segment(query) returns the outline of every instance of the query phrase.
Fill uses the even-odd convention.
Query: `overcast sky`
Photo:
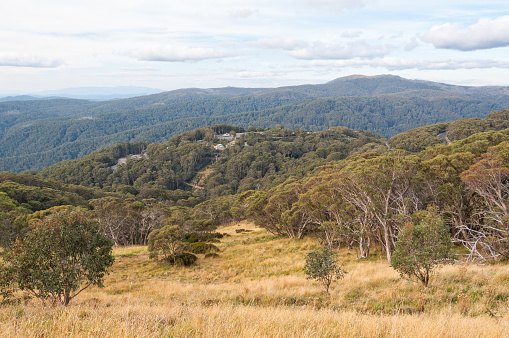
[[[0,92],[23,92],[85,86],[145,86],[167,90],[189,87],[207,88],[228,86],[269,87],[309,83],[321,83],[340,77],[355,74],[393,74],[409,78],[467,85],[509,85],[509,5],[506,1],[452,0],[403,1],[389,0],[202,0],[86,0],[18,0],[1,2],[0,8]]]

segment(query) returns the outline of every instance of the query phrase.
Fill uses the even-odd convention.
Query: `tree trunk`
[[[368,257],[370,249],[370,239],[369,237],[365,238],[362,236],[360,236],[359,243],[359,248],[360,254],[363,259]]]
[[[71,299],[70,293],[70,289],[67,288],[64,290],[63,299],[62,305],[67,306],[69,303]]]
[[[391,246],[389,233],[387,224],[385,223],[383,224],[384,230],[384,234],[385,246],[387,257],[388,263],[391,264],[392,255],[391,254]]]

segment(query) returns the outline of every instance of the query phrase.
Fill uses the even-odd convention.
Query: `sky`
[[[356,74],[371,75],[390,74],[412,79],[428,80],[459,85],[509,85],[509,5],[507,1],[451,0],[404,1],[388,0],[171,0],[15,0],[0,3],[0,93],[21,93],[75,87],[143,86],[165,90],[194,87],[209,88],[230,86],[245,87],[270,87],[327,82],[336,78]]]

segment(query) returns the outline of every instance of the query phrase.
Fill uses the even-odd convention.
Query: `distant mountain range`
[[[54,90],[49,90],[30,93],[26,95],[17,95],[0,98],[0,102],[13,101],[20,100],[18,101],[45,99],[52,98],[66,98],[81,99],[95,101],[104,101],[116,99],[122,99],[159,93],[164,91],[163,90],[145,87],[127,86],[120,86],[118,87],[79,87]]]
[[[380,134],[387,138],[410,129],[425,125],[451,121],[466,117],[484,117],[492,111],[497,111],[509,107],[509,87],[472,87],[456,86],[426,81],[411,80],[389,75],[371,77],[355,76],[340,78],[323,84],[294,86],[275,88],[247,88],[183,89],[124,99],[105,101],[96,101],[64,98],[37,100],[25,97],[0,103],[0,170],[19,171],[42,168],[63,160],[81,157],[94,151],[117,143],[142,141],[161,142],[176,134],[208,125],[226,123],[243,127],[272,127],[279,124],[292,129],[321,130],[336,126],[344,126],[357,130],[361,129]],[[60,93],[45,92],[49,95],[55,95]]]

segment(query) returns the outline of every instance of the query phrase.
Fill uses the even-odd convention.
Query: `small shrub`
[[[203,254],[211,252],[217,252],[220,250],[213,244],[201,242],[190,243],[191,251],[195,254]]]
[[[324,287],[327,294],[329,294],[329,288],[333,280],[339,279],[343,278],[346,273],[341,267],[338,262],[335,253],[327,246],[307,254],[306,260],[306,264],[304,268],[305,273],[307,274],[309,279],[314,279],[320,282]]]
[[[436,207],[429,207],[422,217],[420,222],[416,225],[409,223],[403,228],[398,237],[392,259],[392,266],[403,277],[421,282],[422,287],[428,287],[429,280],[434,270],[444,264],[448,263],[452,263],[455,256],[452,250],[453,246],[451,241],[449,229],[442,218],[440,216]]]
[[[211,252],[210,252],[206,254],[205,253],[205,258],[219,258],[220,256],[219,254]]]
[[[244,229],[240,228],[242,229],[236,229],[235,232],[238,233],[243,233],[252,232],[252,230]]]
[[[174,265],[189,266],[195,263],[198,257],[191,253],[185,252],[180,254],[175,257],[175,260],[173,260],[173,257],[168,257],[168,261],[170,265]]]
[[[162,254],[164,258],[170,261],[172,258],[175,265],[177,257],[187,249],[187,243],[182,242],[183,234],[182,229],[176,225],[167,225],[162,228],[153,230],[148,237],[148,245],[149,257],[157,259]]]

